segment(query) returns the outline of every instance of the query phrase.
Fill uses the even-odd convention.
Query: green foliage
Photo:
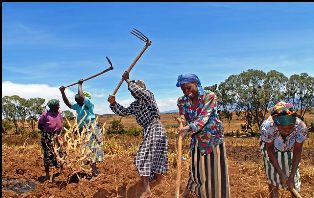
[[[32,131],[34,130],[30,130],[22,127],[18,127],[18,130],[21,135],[21,139],[25,141],[27,139],[38,139],[42,136],[41,135],[40,131],[36,130]]]
[[[109,128],[107,130],[107,134],[124,134],[125,132],[124,126],[121,122],[121,119],[117,120],[115,120],[115,119],[111,121],[110,124]]]
[[[125,134],[128,135],[134,136],[138,136],[142,135],[142,129],[138,128],[130,127],[132,128],[130,128],[126,130],[125,129]]]
[[[314,78],[305,73],[301,73],[300,75],[292,75],[289,79],[281,73],[274,70],[272,70],[267,73],[260,70],[250,69],[237,75],[230,75],[225,81],[218,85],[218,89],[216,90],[217,98],[217,109],[221,110],[222,114],[221,115],[228,120],[233,118],[228,114],[231,112],[236,112],[236,114],[240,120],[245,120],[245,129],[252,131],[252,128],[259,128],[265,118],[267,112],[279,101],[287,101],[292,103],[299,109],[301,116],[304,116],[305,112],[309,112],[310,108],[314,106]],[[205,88],[209,90],[212,90],[210,86]]]
[[[40,139],[41,137],[41,132],[37,130],[33,130],[35,131],[24,131],[24,133],[22,135],[29,138],[34,139]]]
[[[69,120],[73,120],[75,117],[73,113],[69,110],[64,110],[66,111],[62,111],[62,116],[67,118]]]
[[[2,115],[6,120],[13,121],[15,127],[15,131],[18,133],[22,133],[18,130],[20,130],[17,125],[17,121],[22,121],[31,120],[32,122],[32,130],[36,129],[35,128],[34,123],[42,112],[44,111],[44,105],[45,99],[41,98],[32,98],[28,99],[22,98],[21,97],[17,95],[12,95],[14,96],[4,96],[2,99]]]
[[[177,124],[167,124],[166,126],[165,124],[165,129],[170,129],[177,128],[180,126]]]
[[[2,120],[2,129],[4,133],[5,133],[10,130],[14,128],[14,123],[13,125],[12,121],[6,120]]]
[[[287,100],[293,104],[299,111],[298,113],[300,114],[303,119],[305,114],[305,113],[311,111],[311,109],[314,105],[314,77],[312,77],[305,73],[301,73],[300,75],[295,74],[291,76],[290,77],[287,84],[286,89]]]
[[[133,127],[126,129],[122,123],[121,124],[121,119],[117,120],[113,119],[110,123],[109,129],[108,127],[107,132],[108,135],[115,134],[124,134],[132,136],[137,136],[142,135],[142,129],[140,128],[135,128]]]

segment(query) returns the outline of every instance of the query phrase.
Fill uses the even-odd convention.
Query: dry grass
[[[87,124],[83,127],[81,131],[79,131],[79,126],[87,115],[86,112],[83,118],[82,118],[80,123],[75,123],[77,122],[72,123],[67,119],[65,118],[69,126],[69,128],[64,127],[66,133],[58,135],[54,141],[55,143],[53,148],[56,155],[57,160],[61,165],[62,169],[61,174],[63,171],[63,169],[70,169],[64,172],[68,172],[68,178],[75,173],[80,180],[80,177],[78,173],[85,172],[90,173],[92,169],[90,165],[92,152],[87,145],[90,141],[92,135],[97,123],[98,117],[96,117],[96,121],[91,123],[91,122]],[[103,131],[105,128],[105,123],[101,130]],[[51,174],[51,182],[53,178],[53,174]]]

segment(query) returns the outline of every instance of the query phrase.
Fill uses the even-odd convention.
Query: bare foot
[[[148,191],[146,191],[142,193],[140,197],[141,198],[147,198],[151,197],[152,194],[151,191],[146,192]]]

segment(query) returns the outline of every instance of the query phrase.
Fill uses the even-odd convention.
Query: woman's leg
[[[278,187],[274,186],[270,184],[269,185],[269,189],[271,197],[272,198],[278,198],[279,197],[278,194]]]
[[[92,176],[95,177],[97,177],[100,173],[98,169],[97,170],[96,162],[92,163],[91,164],[92,172]]]
[[[43,182],[49,179],[50,177],[49,169],[50,163],[50,155],[49,148],[50,150],[49,143],[49,138],[47,134],[45,133],[47,132],[42,132],[41,143],[41,144],[43,151],[44,155],[43,158],[45,171],[45,175],[41,180],[41,182]]]
[[[141,194],[140,198],[147,198],[151,196],[152,194],[150,190],[149,181],[149,176],[141,176],[142,184],[144,192]]]

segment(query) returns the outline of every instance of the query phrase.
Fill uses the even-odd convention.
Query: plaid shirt
[[[110,105],[111,110],[116,114],[121,115],[119,116],[133,115],[135,116],[138,124],[145,128],[146,127],[152,122],[155,118],[160,119],[160,115],[159,110],[157,106],[157,104],[153,94],[151,91],[140,88],[134,81],[130,81],[128,88],[132,94],[136,99],[135,101],[131,103],[129,107],[125,108],[121,105],[117,103],[114,104],[116,105]]]

